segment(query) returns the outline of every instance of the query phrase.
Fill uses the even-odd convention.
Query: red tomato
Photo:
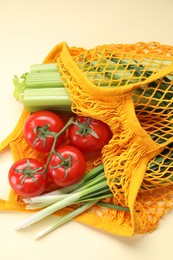
[[[68,145],[66,145],[61,147],[56,150],[57,153],[52,154],[47,172],[52,182],[61,187],[63,187],[71,185],[78,182],[84,175],[86,166],[86,162],[85,158],[83,154],[80,150],[75,147]]]
[[[28,197],[37,196],[41,194],[45,189],[47,185],[47,176],[46,178],[44,174],[40,173],[44,171],[44,167],[40,162],[35,159],[30,158],[26,158],[16,161],[11,167],[8,174],[8,178],[11,188],[19,195],[23,197]]]
[[[26,121],[24,125],[24,136],[26,140],[27,143],[36,150],[40,152],[50,152],[54,140],[54,136],[50,133],[53,132],[59,132],[64,126],[64,124],[61,118],[56,114],[52,112],[48,111],[39,111],[32,114],[31,115]],[[62,142],[64,138],[64,134],[62,134],[58,139],[56,145],[57,148]]]
[[[83,152],[94,152],[102,149],[104,145],[108,143],[112,136],[112,133],[108,125],[99,120],[94,119],[87,117],[81,117],[77,116],[75,119],[75,124],[72,124],[69,128],[68,134],[69,138],[71,144],[78,148]]]

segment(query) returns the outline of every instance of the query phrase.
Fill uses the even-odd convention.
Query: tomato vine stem
[[[78,131],[75,133],[83,136],[87,136],[85,135],[89,134],[96,138],[99,138],[97,134],[89,125],[90,125],[90,120],[91,122],[92,118],[88,117],[85,123],[83,123],[79,121],[75,122],[74,120],[73,124],[77,126],[78,130]]]
[[[59,137],[59,136],[63,134],[70,125],[73,124],[74,121],[74,117],[71,117],[62,129],[57,133],[53,132],[54,134],[54,140],[49,154],[46,165],[44,170],[44,174],[46,177],[46,173],[48,169],[49,165],[52,155],[52,154],[56,152],[55,148],[57,140]]]

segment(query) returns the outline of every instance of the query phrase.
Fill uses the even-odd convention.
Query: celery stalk
[[[30,72],[22,75],[21,80],[15,75],[13,80],[14,86],[14,95],[16,99],[23,103],[26,108],[31,112],[44,109],[71,111],[71,100],[66,90],[58,68],[56,63],[52,63],[48,64],[34,64],[30,66]],[[159,59],[153,59],[152,62],[147,58],[139,61],[127,59],[119,60],[119,58],[115,57],[110,54],[110,58],[100,58],[100,61],[79,62],[78,67],[83,70],[84,75],[87,71],[87,77],[96,85],[100,87],[122,87],[126,84],[133,84],[139,82],[139,80],[144,80],[149,77],[157,70],[159,70],[173,63],[171,60],[161,60],[161,66]],[[164,89],[171,87],[167,83],[173,80],[173,74],[164,77],[164,81],[156,93],[153,102],[157,104]],[[154,87],[154,84],[158,84],[157,81],[150,84],[148,89],[144,92],[142,87],[140,87],[135,90],[133,96],[135,102],[142,93],[143,97],[152,95],[153,91],[150,87]],[[167,93],[167,99],[172,99],[171,93]],[[163,105],[167,105],[164,100]]]
[[[58,72],[58,68],[56,63],[49,63],[45,64],[34,64],[30,66],[30,71],[33,72],[37,73],[52,72]]]
[[[28,89],[30,88],[25,88],[23,91],[22,97],[22,101],[25,107],[27,107],[28,111],[32,112],[38,110],[50,109],[64,111],[70,111],[71,109],[71,101],[67,92],[65,88],[59,87],[57,88],[59,89],[53,88],[42,88],[40,91],[40,88],[32,88],[32,90]]]

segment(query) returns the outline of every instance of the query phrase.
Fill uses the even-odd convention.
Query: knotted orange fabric
[[[98,46],[92,49],[86,50],[82,48],[69,47],[64,42],[57,45],[47,56],[43,63],[57,62],[63,81],[72,101],[72,111],[79,115],[89,116],[101,120],[109,125],[113,134],[111,141],[103,149],[99,159],[104,165],[107,182],[114,197],[106,200],[111,203],[125,206],[129,208],[130,212],[94,207],[75,219],[113,234],[128,236],[144,233],[154,230],[165,213],[172,208],[173,200],[173,164],[172,160],[173,154],[173,53],[173,47],[155,43],[117,44]],[[29,113],[25,108],[15,129],[1,144],[1,152],[9,146],[12,152],[15,161],[28,156],[45,160],[44,156],[39,154],[28,146],[23,138],[22,127]],[[8,201],[0,200],[0,210],[25,210],[25,205],[15,193],[11,190]],[[58,214],[63,214],[73,209],[67,208],[58,212]]]

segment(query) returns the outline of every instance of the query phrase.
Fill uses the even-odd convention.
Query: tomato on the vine
[[[68,134],[69,139],[71,144],[78,148],[83,152],[94,152],[102,149],[104,145],[108,143],[112,136],[112,132],[107,124],[99,120],[87,117],[81,116],[76,116],[73,124],[69,127]]]
[[[48,183],[47,178],[43,172],[44,172],[44,167],[41,162],[35,159],[29,158],[25,158],[20,160],[19,160],[14,163],[9,170],[8,177],[9,183],[12,189],[19,195],[26,198],[27,197],[31,197],[40,195],[45,189]]]
[[[85,158],[82,152],[78,149],[77,148],[70,145],[66,145],[58,148],[52,155],[49,164],[47,172],[48,175],[52,181],[54,183],[58,186],[63,187],[71,185],[77,183],[84,175],[85,174],[86,162]]]
[[[41,111],[35,112],[29,116],[29,117],[25,122],[23,131],[26,142],[34,149],[40,152],[50,152],[54,139],[54,133],[60,132],[63,127],[64,127],[64,123],[62,120],[56,113],[49,111],[43,110],[45,111]],[[57,147],[61,144],[64,139],[64,133],[62,133],[57,140],[56,147]]]

